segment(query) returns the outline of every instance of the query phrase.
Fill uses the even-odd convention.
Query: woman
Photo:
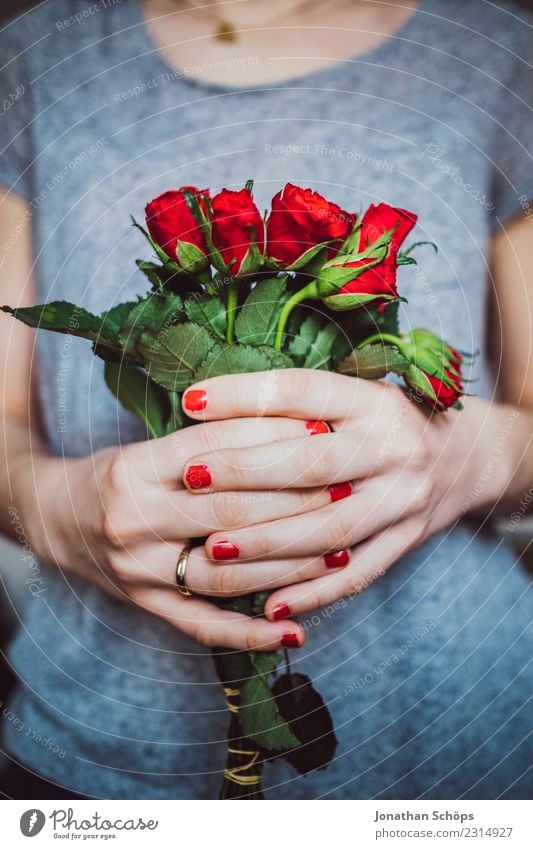
[[[302,779],[281,762],[268,767],[264,784],[270,798],[522,798],[531,791],[527,665],[531,652],[526,578],[490,520],[518,504],[533,481],[533,381],[529,354],[533,276],[528,199],[533,197],[530,27],[513,8],[480,2],[392,2],[271,2],[214,3],[204,9],[171,0],[131,0],[86,8],[76,0],[57,0],[27,14],[2,32],[5,90],[22,90],[2,119],[2,301],[13,304],[66,298],[98,312],[145,289],[131,262],[143,248],[126,223],[152,196],[179,184],[239,187],[252,176],[260,206],[288,180],[319,190],[348,209],[382,200],[416,210],[420,217],[416,236],[439,244],[401,284],[416,323],[432,327],[461,349],[481,351],[463,411],[431,416],[405,399],[397,386],[296,370],[277,375],[220,377],[196,387],[183,401],[199,426],[148,444],[140,426],[114,402],[83,341],[43,334],[36,338],[4,317],[6,465],[1,485],[4,530],[13,534],[8,508],[15,508],[42,568],[43,592],[29,599],[9,655],[21,681],[10,711],[47,743],[45,747],[6,721],[3,743],[12,761],[58,786],[53,793],[116,798],[213,798],[223,769],[226,716],[206,646],[267,648],[298,644],[298,669],[310,672],[331,707],[340,743],[331,768]],[[273,590],[264,621],[221,612],[202,597],[219,591],[232,595],[263,587]],[[195,598],[181,599],[174,583],[175,562],[186,538],[209,536],[188,558],[187,579]],[[186,488],[191,467],[208,467],[211,484],[199,492]],[[304,423],[321,418],[333,431],[310,437]]]

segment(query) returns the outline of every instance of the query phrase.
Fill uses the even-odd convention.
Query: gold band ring
[[[192,593],[188,588],[186,584],[185,577],[188,559],[191,549],[191,545],[185,545],[178,558],[176,568],[176,581],[178,590],[182,596],[187,597],[192,596]]]

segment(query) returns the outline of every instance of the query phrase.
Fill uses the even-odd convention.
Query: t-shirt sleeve
[[[529,32],[515,54],[510,54],[509,72],[500,89],[500,95],[494,111],[495,130],[490,152],[492,175],[489,199],[490,203],[491,225],[495,230],[500,227],[510,218],[520,213],[531,218],[533,227],[533,37]]]
[[[32,49],[31,45],[22,45],[18,37],[20,28],[16,21],[0,30],[0,183],[30,202],[32,195],[32,165],[33,157],[31,137],[32,133],[32,100],[31,83],[28,66],[29,55]]]

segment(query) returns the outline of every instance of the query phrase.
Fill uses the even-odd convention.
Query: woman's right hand
[[[241,649],[270,650],[295,641],[302,645],[305,638],[303,630],[293,621],[269,622],[261,617],[251,618],[221,609],[203,595],[237,595],[252,591],[243,574],[240,585],[235,585],[235,571],[207,559],[203,547],[195,547],[190,557],[196,590],[202,595],[181,596],[176,585],[175,570],[179,554],[188,538],[207,536],[215,530],[231,530],[320,507],[329,496],[322,491],[191,494],[180,482],[188,460],[199,453],[235,446],[243,447],[297,437],[310,438],[304,421],[267,417],[221,421],[195,425],[160,439],[104,449],[82,459],[39,457],[27,477],[31,477],[20,490],[20,513],[37,556],[68,571],[74,571],[110,593],[156,615],[205,645]]]

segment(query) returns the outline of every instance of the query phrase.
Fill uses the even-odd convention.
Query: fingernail
[[[201,489],[209,487],[212,481],[212,477],[209,467],[205,464],[199,464],[197,465],[191,465],[187,470],[185,477],[185,479],[189,487],[194,490]]]
[[[299,647],[299,639],[297,634],[290,632],[291,633],[286,633],[282,635],[281,642],[282,645],[287,648],[292,648]]]
[[[205,409],[207,402],[207,393],[203,390],[190,390],[183,396],[183,404],[186,410],[193,412],[198,412]]]
[[[344,482],[332,485],[327,488],[329,492],[331,501],[334,502],[346,498],[352,494],[352,486],[350,482]]]
[[[312,435],[323,434],[332,432],[329,426],[326,422],[319,420],[305,422],[305,426],[311,436]]]
[[[325,555],[323,559],[325,564],[327,568],[340,568],[345,566],[349,562],[350,556],[350,552],[346,549],[330,553]]]
[[[274,608],[272,612],[273,620],[276,621],[287,618],[291,616],[291,612],[290,607],[286,604],[279,604]]]
[[[237,558],[239,557],[239,548],[228,540],[222,540],[215,543],[212,548],[212,555],[215,560],[225,560]]]

